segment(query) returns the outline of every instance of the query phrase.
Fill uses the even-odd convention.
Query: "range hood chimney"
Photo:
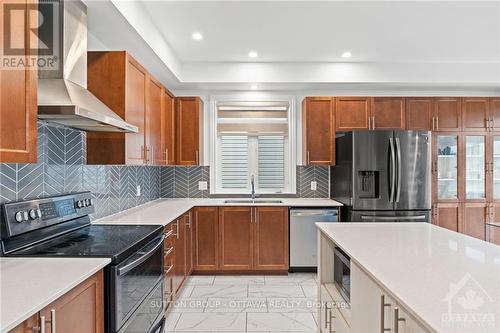
[[[44,20],[53,20],[53,22],[44,22],[39,31],[42,41],[46,35],[53,36],[54,42],[54,48],[57,57],[53,69],[39,69],[38,92],[38,118],[86,131],[113,132],[126,132],[137,133],[139,128],[126,122],[96,97],[87,90],[87,9],[81,0],[39,0],[40,4],[50,4],[50,6],[40,6]],[[43,12],[43,10],[52,11],[53,15]]]

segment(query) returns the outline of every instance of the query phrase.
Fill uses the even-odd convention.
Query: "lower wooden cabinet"
[[[494,244],[499,245],[500,245],[500,225],[496,225],[488,224],[486,227],[487,241]]]
[[[487,203],[465,203],[464,208],[462,228],[461,232],[464,234],[483,240],[485,240],[486,225],[487,213]]]
[[[259,207],[255,209],[255,247],[254,268],[257,270],[288,270],[288,265],[289,234],[288,231],[288,209],[281,207]]]
[[[186,277],[190,275],[192,273],[193,269],[193,262],[192,239],[192,211],[189,211],[185,216],[184,214],[185,236],[185,249],[186,253],[185,274]]]
[[[219,211],[218,207],[198,207],[194,209],[193,224],[193,270],[198,271],[214,271],[218,269],[219,255],[218,257],[219,235],[218,224],[219,216]]]
[[[9,332],[10,333],[17,333],[38,332],[43,331],[47,333],[66,332],[104,333],[104,298],[103,271],[101,270],[56,300]],[[45,322],[43,330],[40,325]]]
[[[432,223],[439,226],[483,240],[488,240],[487,233],[487,223],[489,220],[489,211],[487,203],[475,202],[468,202],[466,203],[438,203],[433,205]]]
[[[223,207],[219,209],[219,238],[220,242],[219,253],[219,269],[236,271],[241,270],[251,270],[253,267],[253,258],[254,244],[253,240],[254,226],[254,207]]]
[[[458,232],[460,230],[461,214],[461,207],[460,203],[438,203],[433,205],[432,223],[441,227],[446,228],[450,230]]]

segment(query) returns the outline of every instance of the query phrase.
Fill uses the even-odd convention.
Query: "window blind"
[[[284,187],[285,179],[285,138],[282,136],[258,136],[258,178],[259,188],[268,189],[281,189]]]
[[[248,187],[249,172],[248,153],[248,136],[222,135],[220,138],[221,159],[220,163],[221,169],[221,180],[222,188],[227,189],[240,189]]]

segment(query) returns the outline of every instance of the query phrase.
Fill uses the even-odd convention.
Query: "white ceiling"
[[[346,90],[354,86],[367,90],[386,89],[410,91],[417,88],[434,87],[462,92],[468,88],[500,93],[500,1],[317,1],[162,1],[84,0],[89,7],[89,49],[126,49],[174,91],[249,90],[249,83],[258,83],[259,89],[274,90],[328,91],[332,89]],[[205,36],[202,41],[194,41],[190,36],[196,30]],[[353,52],[353,57],[347,61],[339,56],[346,50]],[[250,59],[247,54],[251,49],[260,53],[256,59]]]
[[[321,62],[342,61],[341,54],[348,49],[354,54],[352,61],[387,62],[469,62],[498,61],[500,33],[498,5],[493,2],[485,3],[475,2],[403,2],[387,1],[383,2],[335,1],[330,2],[292,1],[265,2],[259,1],[215,2],[177,1],[144,1],[144,7],[152,20],[182,62],[200,61],[205,62],[250,61],[247,55],[250,50],[258,50],[259,56],[255,61],[276,62]],[[201,32],[205,38],[201,41],[194,41],[190,35],[195,31]]]

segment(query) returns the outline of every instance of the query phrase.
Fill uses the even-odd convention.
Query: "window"
[[[290,118],[289,102],[241,102],[216,102],[215,123],[216,127],[215,150],[212,175],[216,179],[211,181],[215,186],[212,193],[231,194],[249,193],[251,189],[251,180],[254,179],[256,193],[293,193],[295,182],[291,181],[295,176],[295,163],[290,163],[291,149],[289,133],[291,125]]]

